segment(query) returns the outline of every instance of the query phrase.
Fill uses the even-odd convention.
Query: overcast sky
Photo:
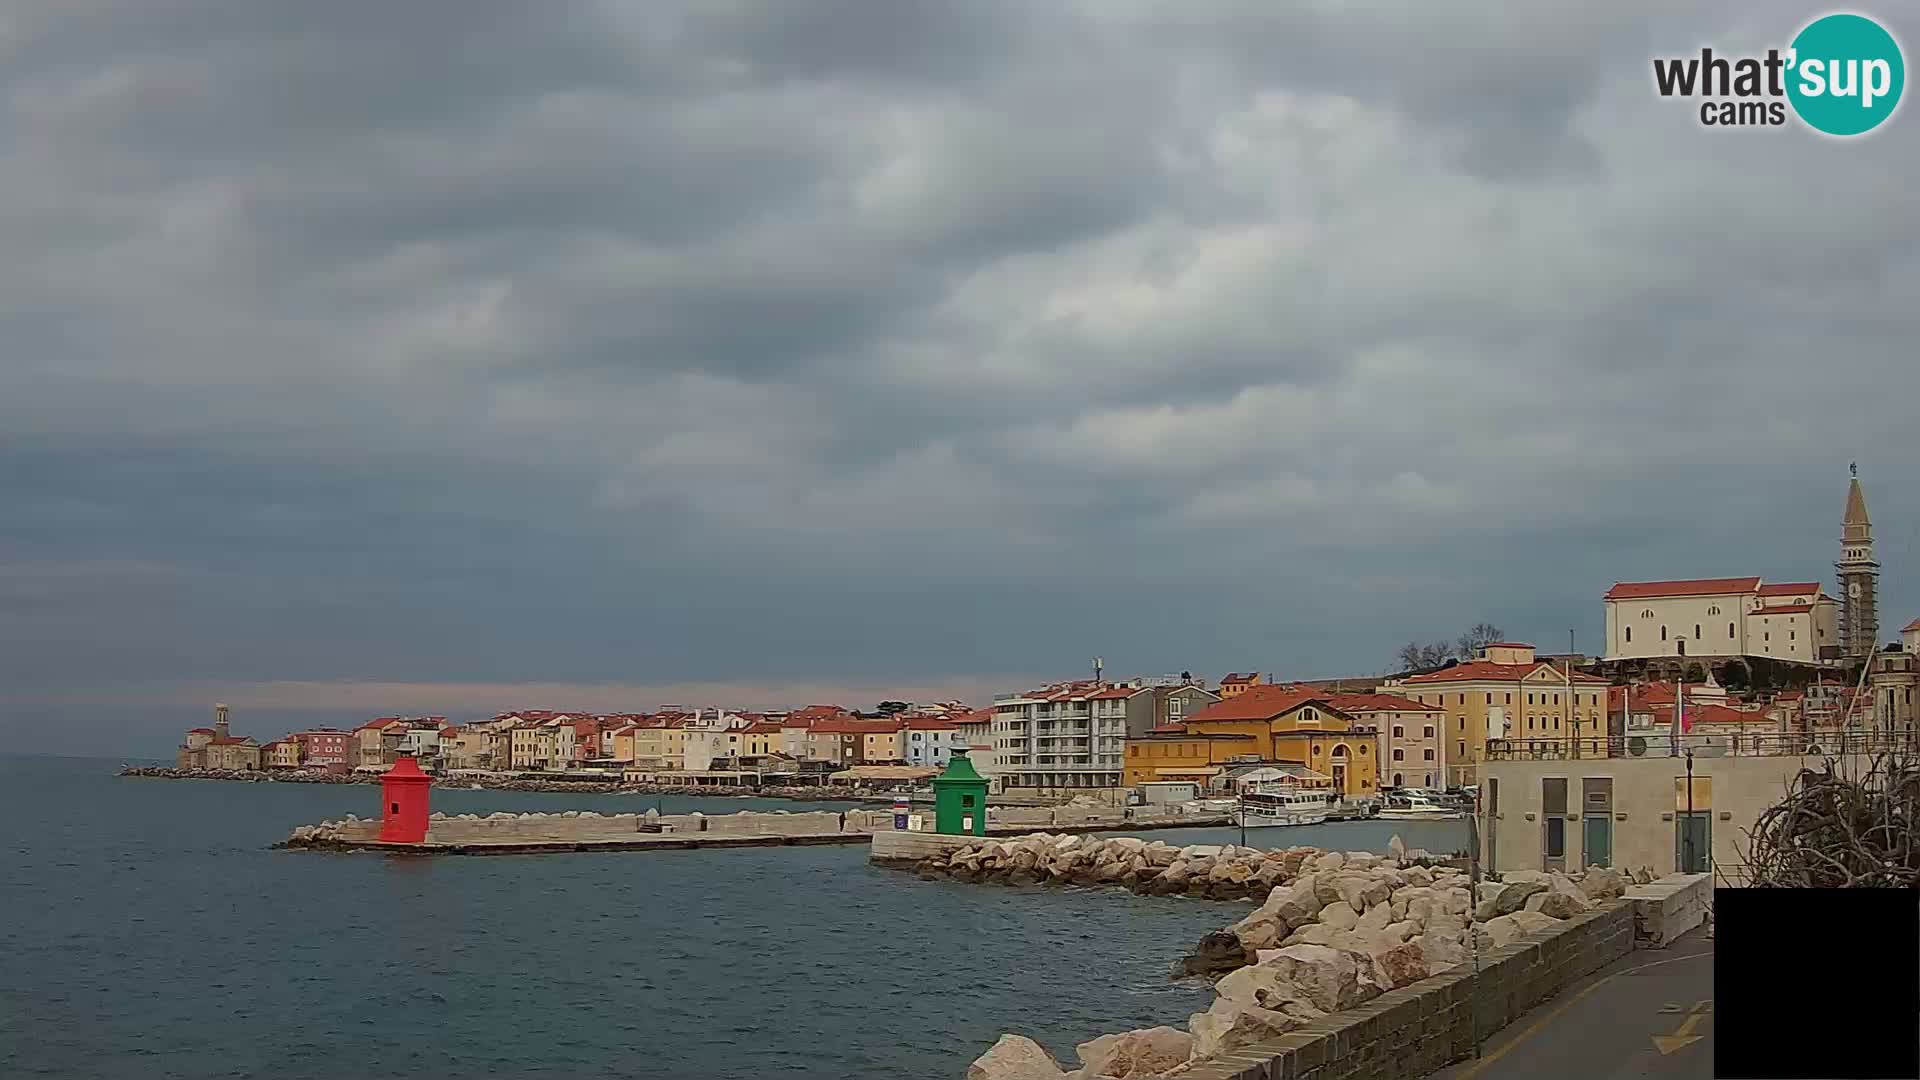
[[[1653,95],[1651,56],[1782,46],[1816,9],[1797,3],[1492,3],[1077,0],[636,0],[620,3],[15,0],[0,18],[0,713],[13,748],[120,753],[119,739],[162,749],[213,699],[233,700],[240,729],[271,736],[283,715],[588,707],[987,695],[1106,660],[1110,673],[1265,669],[1302,677],[1381,671],[1399,644],[1489,620],[1544,647],[1598,646],[1602,592],[1617,579],[1750,574],[1831,581],[1848,461],[1859,461],[1880,540],[1887,623],[1918,615],[1914,428],[1920,397],[1920,121],[1911,106],[1865,140],[1825,140],[1803,129],[1703,130],[1692,106]],[[1914,54],[1920,23],[1889,21]]]

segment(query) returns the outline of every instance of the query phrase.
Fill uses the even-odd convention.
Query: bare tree
[[[1458,658],[1463,661],[1471,660],[1477,656],[1482,649],[1491,644],[1502,640],[1504,636],[1501,628],[1486,622],[1480,622],[1461,635],[1456,641],[1455,648]]]
[[[1427,643],[1409,642],[1400,649],[1396,657],[1402,670],[1420,672],[1430,671],[1438,668],[1454,657],[1454,645],[1441,641]]]

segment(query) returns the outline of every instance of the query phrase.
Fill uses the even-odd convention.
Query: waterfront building
[[[1093,788],[1117,788],[1122,778],[1129,701],[1138,690],[1095,681],[1060,683],[1030,692],[995,696],[991,729],[1002,792],[1046,794]]]
[[[1246,673],[1229,673],[1220,680],[1218,696],[1224,700],[1231,700],[1253,686],[1263,684],[1263,674],[1257,671]]]
[[[1290,765],[1330,778],[1331,788],[1343,796],[1360,797],[1379,792],[1379,736],[1375,728],[1331,704],[1330,695],[1315,690],[1263,684],[1128,741],[1125,777],[1128,784],[1191,781],[1216,789],[1229,771],[1241,766]]]
[[[1801,769],[1821,769],[1828,755],[1865,757],[1889,745],[1882,735],[1862,731],[1846,737],[1833,732],[1819,742],[1820,753],[1804,753],[1810,742],[1798,734],[1750,734],[1736,738],[1695,727],[1672,742],[1654,742],[1641,755],[1605,756],[1604,740],[1593,740],[1575,757],[1562,745],[1494,744],[1480,767],[1481,857],[1489,870],[1573,870],[1590,865],[1651,868],[1654,873],[1708,872],[1734,886],[1746,881],[1745,838],[1764,810],[1778,801]]]
[[[1445,715],[1444,710],[1394,693],[1332,693],[1325,698],[1330,706],[1355,718],[1360,726],[1371,727],[1376,731],[1381,786],[1430,788],[1446,786],[1444,743],[1440,731]]]
[[[297,769],[303,765],[301,754],[301,743],[291,736],[264,744],[260,748],[261,761],[265,768],[276,769]]]
[[[208,768],[233,771],[249,771],[258,770],[262,768],[261,748],[252,737],[216,737],[209,744],[206,751]]]
[[[907,764],[915,766],[944,768],[956,751],[964,752],[968,747],[961,741],[961,729],[959,725],[947,720],[930,717],[908,717],[901,733],[903,758]]]
[[[1504,641],[1486,646],[1478,658],[1430,673],[1385,681],[1381,688],[1444,711],[1443,743],[1439,751],[1448,788],[1475,784],[1476,769],[1489,739],[1548,737],[1565,739],[1606,734],[1606,680],[1561,668],[1536,659],[1532,645]]]
[[[685,753],[687,730],[682,720],[656,715],[634,725],[632,766],[636,769],[657,772],[683,771],[685,767]]]
[[[216,734],[213,728],[205,727],[198,727],[187,730],[182,744],[178,749],[176,757],[176,767],[182,769],[206,768],[206,748]]]
[[[347,767],[353,765],[353,735],[345,731],[327,728],[317,728],[292,734],[287,737],[300,743],[300,760],[304,767]]]
[[[750,756],[762,756],[783,753],[784,743],[781,724],[775,722],[763,720],[752,724],[743,731],[743,752]]]
[[[407,722],[397,715],[372,719],[354,729],[354,763],[356,767],[374,767],[392,764],[396,758],[403,734],[407,729]]]

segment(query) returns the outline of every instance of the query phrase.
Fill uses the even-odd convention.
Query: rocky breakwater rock
[[[293,829],[287,840],[272,846],[282,849],[325,849],[342,847],[348,839],[348,828],[350,823],[357,823],[358,819],[350,814],[345,820],[327,820],[315,825],[301,825]]]
[[[1175,896],[1219,900],[1244,900],[1266,896],[1272,888],[1293,878],[1310,851],[1270,851],[1232,846],[1198,845],[1179,847],[1137,838],[1035,833],[1015,838],[983,839],[922,859],[914,867],[922,878],[1011,885],[1118,886],[1144,895]]]
[[[1215,1002],[1189,1019],[1189,1038],[1165,1028],[1100,1037],[1080,1047],[1082,1070],[1070,1073],[1029,1040],[1009,1035],[975,1063],[975,1080],[1175,1078],[1205,1059],[1274,1036],[1467,962],[1476,943],[1482,951],[1560,925],[1562,919],[1619,895],[1628,876],[1598,867],[1580,875],[1516,873],[1484,884],[1476,897],[1466,871],[1396,850],[1391,857],[1300,848],[1270,852],[1204,845],[1176,848],[1157,841],[1083,839],[1075,845],[1043,835],[969,845],[947,858],[953,874],[991,875],[1015,859],[1040,867],[1066,865],[1069,880],[1083,871],[1141,891],[1170,895],[1212,895],[1216,884],[1262,898],[1257,908],[1222,931],[1210,933],[1174,967],[1174,975],[1215,978]],[[1080,852],[1079,859],[1062,860],[1062,852]]]

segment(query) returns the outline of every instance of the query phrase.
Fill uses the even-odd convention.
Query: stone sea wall
[[[1318,1025],[1339,1025],[1347,1011],[1470,964],[1473,956],[1514,958],[1509,975],[1542,958],[1528,949],[1569,929],[1605,922],[1602,937],[1618,929],[1620,951],[1632,947],[1632,912],[1621,900],[1632,878],[1616,870],[1592,869],[1582,874],[1512,873],[1474,888],[1465,870],[1413,857],[1396,846],[1392,856],[1298,848],[1279,851],[1199,846],[1178,849],[1138,840],[1043,836],[964,847],[944,855],[946,877],[1023,884],[1051,880],[1124,886],[1152,894],[1230,898],[1251,893],[1265,898],[1258,908],[1222,931],[1207,935],[1174,971],[1217,979],[1215,1002],[1181,1029],[1166,1027],[1103,1036],[1080,1046],[1081,1068],[1068,1073],[1028,1039],[1008,1034],[969,1068],[969,1080],[1135,1080],[1242,1075],[1246,1048]],[[1572,977],[1615,943],[1588,948],[1556,944],[1551,974],[1527,973],[1529,990]],[[1368,1067],[1341,1068],[1331,1075],[1377,1075]],[[1435,1027],[1449,1030],[1456,1018],[1443,1009]],[[942,855],[923,862],[923,874],[936,875]],[[1371,1053],[1402,1045],[1387,1040]],[[1376,1022],[1374,1030],[1384,1039],[1387,1025]],[[1344,1054],[1352,1038],[1335,1042]]]

